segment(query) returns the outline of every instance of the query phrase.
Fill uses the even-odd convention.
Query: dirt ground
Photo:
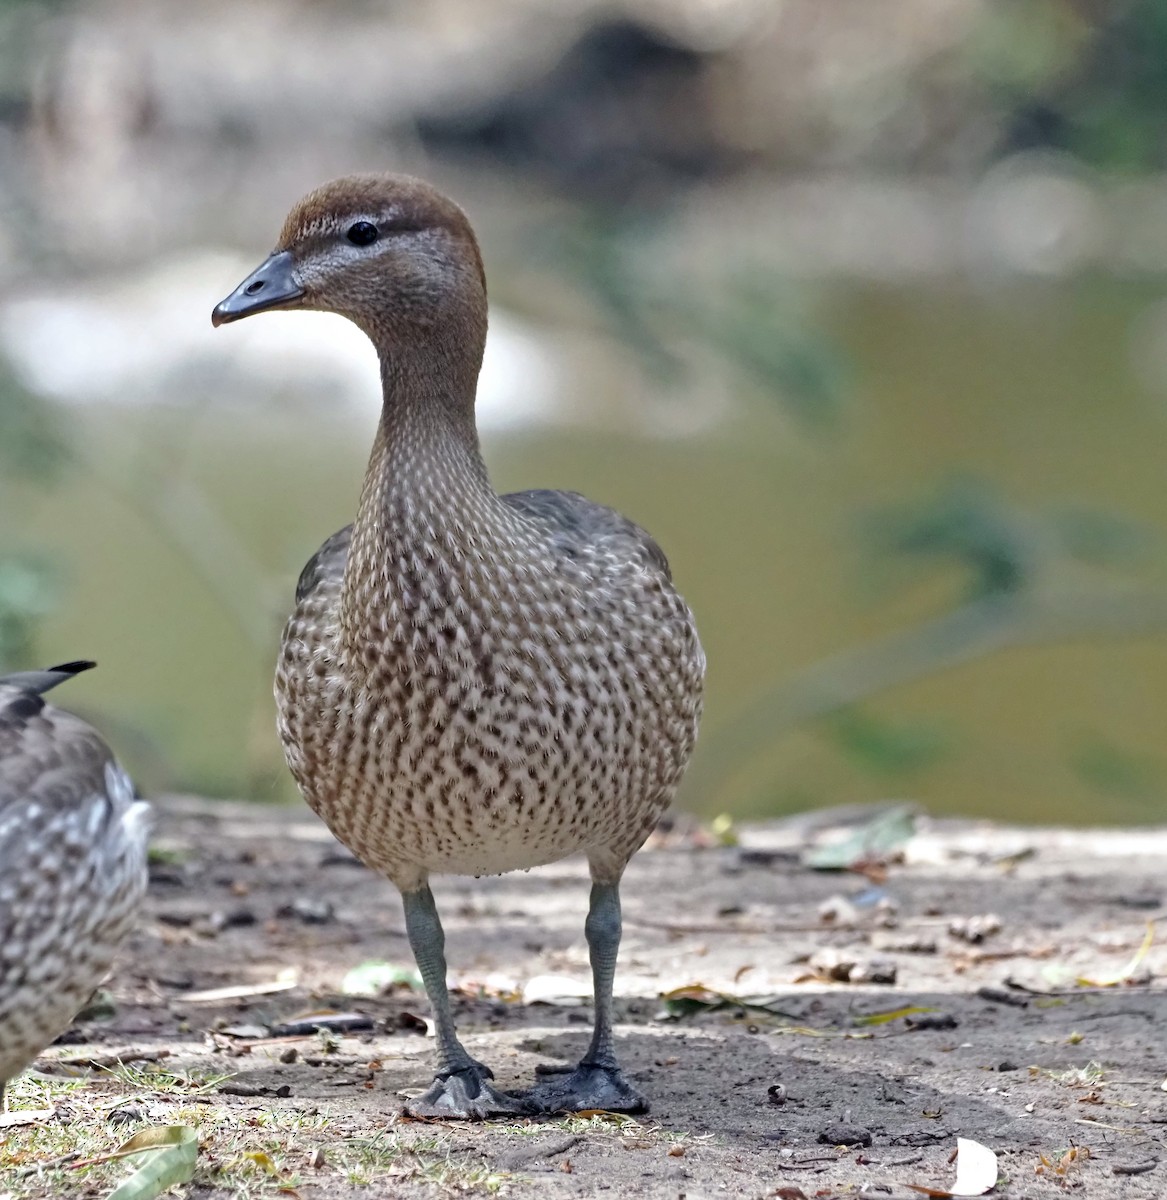
[[[103,1196],[125,1167],[34,1169],[77,1144],[87,1156],[112,1149],[143,1124],[194,1124],[202,1142],[195,1179],[172,1193],[193,1198],[293,1195],[312,1200],[492,1192],[513,1196],[762,1197],[915,1196],[909,1185],[950,1185],[958,1134],[997,1151],[1002,1195],[1036,1197],[1074,1190],[1098,1199],[1167,1195],[1167,1096],[1161,1031],[1167,1018],[1167,949],[1141,947],[1167,892],[1167,831],[1071,831],[923,821],[885,877],[809,870],[799,853],[823,832],[807,819],[741,829],[739,847],[716,846],[693,826],[658,835],[626,873],[617,1037],[625,1070],[653,1101],[650,1115],[620,1122],[601,1116],[469,1125],[402,1120],[400,1095],[429,1083],[433,1041],[424,1035],[425,998],[405,987],[375,998],[340,995],[345,973],[370,959],[410,966],[399,903],[390,886],[358,865],[306,811],[174,798],[162,802],[148,915],[111,983],[114,1014],[84,1021],[38,1061],[51,1082],[26,1075],[13,1089],[13,1108],[55,1105],[54,1118],[0,1132],[0,1197]],[[436,881],[461,1032],[470,1052],[493,1066],[502,1088],[530,1086],[537,1065],[573,1062],[588,1041],[588,970],[582,928],[588,887],[583,863],[573,860],[524,875]],[[367,1014],[370,1027],[352,1033],[279,1036],[279,1024],[321,1008]],[[862,1018],[908,1007],[929,1009],[866,1025]],[[661,994],[699,983],[698,990],[667,1005]],[[235,998],[199,998],[225,986],[250,992]]]

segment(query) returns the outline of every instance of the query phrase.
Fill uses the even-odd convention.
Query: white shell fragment
[[[971,1139],[957,1138],[957,1170],[955,1182],[950,1193],[954,1197],[974,1197],[983,1195],[994,1187],[998,1178],[998,1166],[996,1153],[982,1144]]]

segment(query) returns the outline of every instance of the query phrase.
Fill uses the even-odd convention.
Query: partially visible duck
[[[145,889],[149,805],[135,800],[131,782],[96,731],[80,718],[47,704],[43,694],[95,664],[73,661],[50,669],[0,676],[0,1103],[5,1085],[66,1028],[108,972],[120,944],[133,923]]]
[[[342,178],[309,195],[291,211],[271,256],[213,311],[215,326],[276,307],[327,310],[347,316],[371,338],[379,354],[384,400],[356,521],[324,542],[300,575],[295,610],[285,630],[276,678],[279,728],[288,763],[308,803],[359,857],[389,878],[403,894],[407,932],[434,1011],[439,1069],[431,1088],[408,1106],[416,1114],[464,1118],[540,1110],[643,1110],[647,1103],[618,1068],[612,1036],[614,969],[622,929],[618,886],[623,870],[674,795],[696,738],[705,662],[692,615],[675,588],[664,553],[645,531],[618,513],[574,493],[545,490],[500,496],[491,485],[480,453],[473,408],[487,325],[486,285],[477,243],[465,215],[453,202],[416,178],[389,175]],[[431,873],[495,874],[551,862],[578,851],[587,856],[593,882],[586,932],[594,977],[595,1023],[591,1045],[575,1070],[516,1097],[492,1087],[490,1069],[470,1057],[455,1034],[447,991],[443,932],[428,882]]]

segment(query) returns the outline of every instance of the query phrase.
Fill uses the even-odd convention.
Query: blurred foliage
[[[17,381],[0,358],[0,482],[11,480],[47,485],[55,481],[71,456],[59,412],[42,399],[27,391]]]
[[[1139,800],[1160,799],[1162,794],[1163,764],[1147,754],[1124,748],[1098,734],[1087,731],[1080,734],[1070,752],[1070,764],[1076,775],[1093,790],[1102,794]]]
[[[1009,112],[1006,128],[1006,150],[1049,146],[1072,154],[1097,167],[1146,170],[1167,167],[1167,5],[1161,0],[1134,0],[1089,6],[1057,0],[1021,0],[989,6],[973,44],[973,63]]]
[[[832,741],[855,765],[870,773],[895,778],[901,778],[931,767],[943,758],[951,749],[950,738],[932,723],[894,721],[872,714],[850,705],[831,715],[825,724]]]
[[[61,594],[60,568],[43,554],[23,549],[16,505],[11,500],[12,485],[23,484],[50,486],[60,475],[71,455],[60,416],[50,405],[21,387],[0,359],[0,665],[23,666],[35,664],[35,635],[38,622],[55,609]]]
[[[783,281],[755,270],[728,277],[723,291],[699,300],[700,290],[673,302],[672,310],[690,339],[702,339],[746,385],[779,402],[806,426],[821,430],[838,425],[850,385],[851,372],[840,347],[811,325]]]
[[[1147,562],[1155,546],[1155,535],[1145,526],[1119,515],[1071,506],[1050,516],[1051,528],[1061,546],[1070,557],[1093,566],[1119,568],[1132,567]]]
[[[1147,559],[1156,542],[1151,531],[1130,519],[1074,505],[1047,515],[1031,514],[1012,504],[982,481],[963,477],[940,487],[931,497],[884,509],[866,519],[863,540],[873,568],[880,573],[898,561],[959,565],[969,575],[966,600],[1019,595],[1051,561],[1062,556],[1105,569],[1134,567]]]
[[[35,554],[0,550],[0,663],[7,667],[21,667],[35,665],[35,635],[38,622],[54,610],[61,596],[59,569],[51,561]]]
[[[710,358],[732,373],[739,384],[781,404],[800,424],[820,431],[838,424],[850,385],[852,373],[840,346],[820,331],[806,312],[806,291],[793,288],[785,278],[757,267],[727,268],[715,279],[668,263],[668,255],[653,256],[646,248],[670,242],[667,220],[601,218],[593,214],[545,239],[547,266],[565,273],[595,304],[609,334],[633,350],[650,377],[665,386],[679,383],[696,359]]]
[[[965,478],[944,486],[925,502],[915,501],[881,511],[866,521],[864,544],[880,569],[880,559],[903,559],[964,566],[970,575],[967,599],[1016,594],[1026,586],[1035,565],[1036,549],[1023,517],[981,482]]]

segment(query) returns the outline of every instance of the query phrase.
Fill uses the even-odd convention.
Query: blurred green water
[[[1071,822],[1158,821],[1167,811],[1167,752],[1162,748],[1167,689],[1167,635],[1013,650],[893,689],[842,718],[817,722],[724,762],[723,736],[767,687],[822,658],[943,611],[963,583],[956,568],[909,573],[872,555],[866,516],[964,475],[1030,511],[1098,508],[1146,525],[1152,533],[1142,579],[1167,587],[1156,539],[1167,530],[1167,397],[1137,380],[1129,364],[1131,331],[1158,295],[1142,283],[1094,281],[1082,285],[996,285],[991,291],[841,288],[823,298],[825,329],[853,363],[855,395],[837,431],[813,436],[754,395],[727,424],[693,439],[653,439],[564,430],[489,440],[485,448],[498,487],[569,486],[622,509],[652,530],[669,553],[676,577],[697,613],[710,664],[707,712],[698,768],[681,802],[704,813],[773,814],[803,805],[908,796],[936,811]],[[64,606],[42,626],[39,644],[47,658],[95,657],[102,669],[74,685],[71,702],[99,718],[143,784],[267,798],[292,796],[275,739],[269,677],[280,629],[301,564],[325,536],[352,518],[373,424],[334,414],[223,408],[75,412],[86,460],[55,491],[20,498],[25,538],[67,563]],[[182,506],[185,545],[177,545],[166,512]]]

